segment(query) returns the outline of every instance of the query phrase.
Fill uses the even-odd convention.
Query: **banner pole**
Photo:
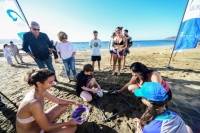
[[[167,66],[164,66],[164,68],[172,69],[173,67],[170,66],[171,59],[176,45],[177,40],[180,30],[182,23],[182,22],[184,18],[187,7],[190,0],[188,0],[185,8],[184,13],[182,17],[182,18],[179,28],[176,38],[173,48],[173,50],[172,50],[169,62]]]
[[[28,22],[19,4],[17,0],[16,1],[16,2],[24,18],[29,28],[29,26]]]

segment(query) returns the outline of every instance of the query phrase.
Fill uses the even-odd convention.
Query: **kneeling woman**
[[[159,83],[166,89],[168,96],[168,100],[171,100],[172,98],[172,94],[170,89],[166,82],[164,81],[159,73],[153,70],[149,70],[145,65],[139,62],[134,62],[136,63],[133,63],[130,67],[132,75],[132,77],[130,81],[122,88],[116,92],[120,93],[125,90],[127,89],[132,92],[134,92],[135,89],[139,87],[141,87],[142,84],[146,82],[155,82]]]
[[[30,86],[35,86],[33,90],[32,90],[27,93],[19,106],[17,113],[16,128],[17,132],[20,133],[43,133],[47,131],[49,132],[47,133],[59,133],[63,132],[68,133],[75,133],[77,126],[78,123],[74,119],[70,119],[69,121],[58,123],[53,123],[56,119],[60,117],[66,110],[69,104],[73,104],[78,106],[82,106],[78,102],[71,100],[67,100],[58,98],[50,94],[47,90],[54,85],[54,72],[51,71],[47,69],[42,69],[38,70],[33,70],[27,73],[27,77],[26,75],[25,80]],[[56,103],[56,105],[52,107],[45,112],[44,111],[44,99],[48,100],[52,102]]]
[[[142,85],[142,87],[135,90],[134,93],[137,97],[142,97],[142,102],[147,106],[146,110],[140,119],[136,118],[134,120],[136,123],[137,127],[134,129],[136,133],[192,133],[192,131],[190,127],[185,125],[185,124],[181,117],[177,114],[173,112],[166,109],[165,104],[166,101],[168,97],[166,89],[160,84],[159,83],[151,82],[147,82]]]

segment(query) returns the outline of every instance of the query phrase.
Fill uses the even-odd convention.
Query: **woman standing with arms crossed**
[[[61,31],[58,34],[58,38],[61,42],[58,43],[56,47],[58,53],[60,57],[63,61],[63,62],[65,69],[66,74],[68,79],[67,82],[68,84],[70,81],[70,67],[71,69],[74,77],[74,81],[76,81],[76,75],[75,60],[75,56],[74,58],[76,51],[74,47],[73,47],[72,43],[71,43],[67,41],[68,37],[66,33]]]
[[[77,126],[78,123],[73,119],[68,120],[70,121],[58,123],[53,123],[56,119],[60,117],[66,110],[69,104],[73,104],[79,106],[83,106],[77,102],[72,100],[62,99],[56,97],[50,94],[47,90],[51,88],[54,84],[54,79],[55,73],[50,70],[46,69],[41,69],[39,70],[33,70],[28,72],[26,78],[25,76],[25,80],[30,86],[34,86],[34,89],[30,91],[26,94],[24,98],[21,102],[18,109],[17,114],[16,127],[17,133],[43,133],[47,131],[49,132],[47,133],[75,133]],[[45,105],[44,99],[48,100],[56,104],[46,111],[44,113],[44,103]]]
[[[112,75],[115,75],[116,64],[118,61],[118,71],[117,75],[120,75],[120,70],[121,72],[122,63],[121,65],[123,58],[124,54],[124,50],[125,50],[127,46],[126,37],[122,35],[122,31],[123,27],[117,27],[115,31],[116,31],[116,35],[118,36],[115,37],[113,42],[112,45],[114,47],[113,52],[113,71]]]
[[[113,41],[116,35],[116,32],[113,32],[111,38],[111,39],[108,46],[110,54],[110,66],[112,66],[113,54],[113,44],[112,46],[113,42]]]

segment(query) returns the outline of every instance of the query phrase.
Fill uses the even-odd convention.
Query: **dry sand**
[[[151,48],[137,48],[131,49],[131,53],[127,57],[126,69],[122,71],[121,76],[111,76],[111,66],[109,66],[109,55],[108,50],[102,50],[102,57],[101,66],[102,72],[94,71],[94,77],[95,77],[105,93],[102,99],[98,99],[107,116],[108,117],[125,108],[130,107],[117,95],[106,94],[107,91],[115,89],[120,89],[124,84],[128,82],[131,77],[129,66],[134,62],[138,61],[143,63],[150,68],[158,71],[168,83],[173,93],[173,98],[169,104],[170,109],[180,114],[181,116],[188,125],[192,127],[194,133],[200,131],[200,48],[179,52],[176,56],[174,61],[169,64],[175,68],[170,70],[162,67],[168,65],[170,54],[169,47],[153,47]],[[66,78],[62,63],[58,63],[54,65],[59,82],[56,86],[51,88],[49,91],[53,94],[58,97],[76,100],[82,103],[82,104],[90,109],[90,114],[87,121],[80,125],[78,127],[77,133],[130,133],[133,126],[131,120],[136,117],[140,117],[144,111],[144,106],[140,101],[127,91],[122,93],[122,96],[134,106],[125,112],[124,112],[107,122],[105,122],[102,114],[95,102],[87,103],[82,102],[81,98],[77,97],[75,93],[75,82],[66,83]],[[23,77],[27,71],[33,68],[37,68],[35,62],[28,56],[24,56],[24,61],[27,63],[12,67],[8,66],[6,60],[1,57],[0,72],[0,91],[3,93],[13,101],[19,105],[25,94],[32,88],[27,86],[23,79]],[[9,106],[7,108],[0,111],[0,132],[9,132],[7,133],[15,132],[15,128],[16,110],[10,102],[3,97],[3,101]],[[84,64],[91,63],[90,58],[90,51],[77,51],[76,58],[76,63],[77,73],[81,70]],[[74,106],[69,106],[68,110],[57,121],[66,120],[70,118],[73,111],[76,107]],[[50,108],[53,104],[50,102],[46,102],[45,109]],[[154,53],[164,53],[162,54],[152,54]],[[95,68],[97,71],[97,63]]]

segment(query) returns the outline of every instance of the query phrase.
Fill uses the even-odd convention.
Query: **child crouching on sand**
[[[4,44],[4,50],[3,48],[4,54],[5,59],[6,58],[9,65],[14,66],[16,66],[12,63],[12,59],[11,50],[10,52],[8,44]]]
[[[76,91],[77,95],[81,97],[84,101],[89,102],[92,100],[92,96],[91,93],[96,94],[98,90],[101,90],[101,88],[97,82],[96,82],[95,78],[93,78],[92,74],[94,70],[94,68],[91,64],[87,64],[85,65],[84,65],[83,69],[84,70],[79,73],[78,73],[76,77],[77,81]],[[98,89],[96,91],[96,89],[92,89],[94,85],[96,85]]]
[[[192,131],[190,127],[186,125],[185,124],[181,117],[177,114],[171,111],[166,109],[165,105],[165,101],[168,100],[168,97],[166,89],[160,84],[155,82],[147,82],[143,84],[142,83],[142,87],[135,90],[134,93],[137,97],[142,97],[142,102],[147,106],[146,110],[140,119],[136,118],[134,119],[135,123],[135,133],[184,133],[192,133]]]

